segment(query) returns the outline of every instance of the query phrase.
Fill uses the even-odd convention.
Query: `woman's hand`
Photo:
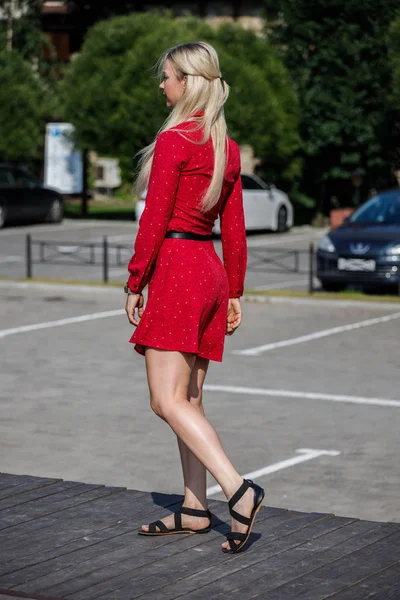
[[[138,319],[142,317],[144,309],[144,300],[142,294],[128,294],[127,296],[125,309],[128,317],[129,322],[135,326],[137,326],[139,323]],[[135,312],[137,308],[138,314],[138,318],[135,317]]]
[[[227,322],[226,331],[226,335],[232,335],[239,326],[241,322],[242,318],[242,311],[240,302],[240,298],[230,298],[228,306]]]

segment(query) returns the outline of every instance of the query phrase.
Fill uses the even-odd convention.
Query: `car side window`
[[[386,217],[386,220],[391,223],[400,223],[400,196],[396,197],[398,198],[393,198],[391,202],[389,204]]]
[[[251,177],[242,174],[241,176],[242,188],[244,190],[263,190],[264,188],[255,180]]]
[[[0,185],[12,185],[14,182],[14,180],[10,171],[11,170],[4,169],[0,169]]]
[[[13,177],[16,185],[28,185],[34,183],[34,182],[33,178],[29,177],[29,175],[23,171],[19,169],[14,169],[12,172]]]

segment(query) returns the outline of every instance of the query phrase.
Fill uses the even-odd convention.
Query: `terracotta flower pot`
[[[342,224],[346,217],[350,216],[354,211],[356,209],[348,207],[350,208],[344,208],[334,209],[330,211],[330,224],[331,228],[336,228],[340,225]]]

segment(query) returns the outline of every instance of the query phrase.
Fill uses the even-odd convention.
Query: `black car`
[[[0,229],[7,222],[36,221],[47,221],[53,223],[59,222],[63,219],[64,205],[63,196],[55,190],[46,187],[31,174],[24,169],[5,164],[0,164]]]
[[[365,288],[374,288],[384,286],[400,285],[400,188],[394,190],[381,193],[373,197],[360,207],[336,229],[331,231],[319,241],[317,252],[317,276],[323,288],[328,291],[336,291],[345,288],[348,284],[355,285]]]

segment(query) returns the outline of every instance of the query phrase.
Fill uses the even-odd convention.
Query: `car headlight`
[[[326,236],[322,237],[318,244],[318,249],[327,252],[331,253],[335,252],[335,247],[332,242],[329,236],[325,235]]]
[[[396,245],[389,246],[385,251],[385,254],[391,255],[400,256],[400,244],[396,244]]]

